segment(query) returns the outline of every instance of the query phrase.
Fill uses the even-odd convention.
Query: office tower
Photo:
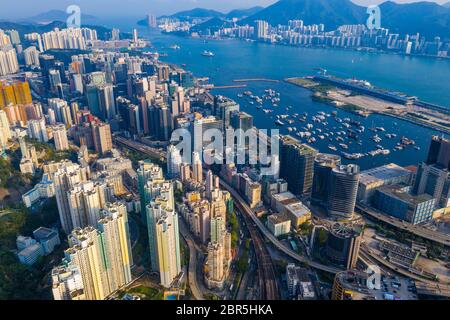
[[[164,141],[168,141],[170,140],[173,126],[173,118],[171,113],[169,109],[166,105],[163,105],[158,108],[159,122],[159,128],[160,130],[159,135],[159,139],[163,140]]]
[[[266,39],[268,36],[268,32],[269,26],[267,21],[260,20],[256,20],[255,22],[256,26],[256,37],[259,39]]]
[[[235,130],[240,129],[244,131],[244,132],[253,128],[253,117],[247,113],[245,112],[233,112],[232,114],[231,112],[230,123],[231,125]]]
[[[52,291],[54,300],[85,300],[84,288],[83,281],[80,270],[76,265],[61,265],[52,269]]]
[[[177,147],[173,145],[169,145],[167,151],[167,173],[170,179],[171,178],[176,178],[180,177],[180,173],[182,161],[182,159],[180,151]]]
[[[362,225],[335,223],[329,229],[325,252],[326,256],[334,263],[342,266],[348,269],[354,268],[357,263],[362,235]]]
[[[200,154],[198,152],[194,151],[192,154],[192,179],[197,182],[201,183],[203,180],[202,162],[200,158]]]
[[[86,95],[88,107],[91,112],[94,116],[101,117],[102,117],[102,115],[100,111],[100,105],[99,98],[98,89],[97,85],[93,84],[89,84],[87,85],[86,86]]]
[[[137,29],[133,29],[133,42],[136,43],[137,43],[139,39],[138,38],[138,33]]]
[[[77,184],[81,182],[87,181],[87,170],[79,165],[68,161],[59,162],[53,178],[58,209],[61,224],[64,231],[68,234],[72,231],[74,227],[72,219],[72,215],[71,208],[69,204],[69,191]]]
[[[340,165],[333,169],[332,169],[329,182],[329,188],[327,209],[329,214],[332,215],[347,218],[351,218],[353,214],[356,202],[358,187],[360,173],[358,165]]]
[[[428,165],[436,165],[440,167],[450,169],[450,140],[443,137],[433,136],[430,145],[428,154],[427,159],[425,163]]]
[[[155,230],[157,250],[158,262],[159,265],[158,270],[160,274],[160,282],[162,286],[169,288],[180,273],[181,271],[180,251],[179,242],[178,216],[173,210],[169,211],[168,208],[165,209],[161,207],[162,212],[155,226]]]
[[[55,147],[56,151],[60,151],[69,149],[69,145],[67,135],[66,127],[62,124],[59,124],[52,126],[52,130]]]
[[[38,67],[40,66],[39,57],[39,53],[36,47],[34,46],[30,46],[24,50],[24,56],[25,64],[30,67]]]
[[[116,109],[113,86],[112,84],[103,84],[98,86],[97,90],[98,94],[99,109],[102,116],[102,120],[110,119],[109,120],[114,118],[117,112]]]
[[[311,192],[313,180],[314,160],[317,154],[317,150],[305,144],[302,144],[297,140],[289,136],[280,136],[280,178],[284,179],[288,184],[290,191],[297,195],[309,196]]]
[[[196,119],[192,122],[190,124],[189,128],[193,142],[192,140],[193,145],[192,149],[196,151],[201,151],[205,147],[209,145],[213,142],[213,138],[209,139],[204,139],[206,131],[213,130],[222,132],[223,128],[222,120],[212,116],[204,118]]]
[[[319,153],[316,157],[314,164],[314,171],[312,191],[311,197],[311,201],[316,204],[326,205],[328,201],[328,198],[330,186],[330,179],[332,170],[341,164],[341,159],[339,156],[331,154],[325,154]]]
[[[16,50],[11,46],[5,46],[1,47],[0,45],[0,76],[3,76],[16,73],[19,71],[19,63],[18,63]]]
[[[215,116],[219,117],[222,121],[224,130],[230,126],[230,122],[231,114],[235,112],[239,112],[240,108],[239,104],[238,104],[233,100],[229,98],[219,95],[218,95],[214,97],[214,108],[213,112]]]
[[[8,141],[11,137],[11,131],[9,126],[9,122],[6,113],[2,110],[0,110],[0,147],[6,147]]]
[[[96,152],[103,154],[109,151],[113,148],[112,143],[112,139],[110,125],[106,123],[93,123],[92,126],[92,135],[95,148]]]
[[[425,222],[431,220],[434,212],[437,200],[430,195],[426,194],[417,195],[411,194],[411,187],[404,184],[395,184],[393,185],[386,185],[377,188],[371,202],[372,206],[383,213],[414,224]]]
[[[48,138],[47,131],[44,118],[43,118],[39,120],[32,120],[28,121],[27,126],[28,136],[33,139],[37,139],[39,141],[44,142],[48,142]]]
[[[420,195],[427,194],[431,196],[436,200],[435,204],[437,209],[439,206],[446,207],[449,203],[450,191],[448,187],[449,182],[450,178],[449,170],[437,164],[432,164],[420,163],[417,170],[414,187],[413,190],[413,194]]]

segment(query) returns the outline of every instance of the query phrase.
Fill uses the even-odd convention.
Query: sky
[[[99,17],[118,17],[122,15],[126,12],[126,16],[131,17],[143,17],[148,13],[152,13],[156,15],[168,14],[183,10],[190,9],[198,7],[214,9],[225,12],[238,8],[246,8],[258,5],[261,6],[268,6],[278,0],[0,0],[0,19],[10,20],[28,17],[54,9],[65,10],[69,5],[74,4],[80,6],[82,12]],[[363,5],[378,4],[386,0],[353,0],[353,2]],[[399,3],[415,2],[421,0],[395,0]],[[433,2],[444,3],[450,0],[427,0]]]

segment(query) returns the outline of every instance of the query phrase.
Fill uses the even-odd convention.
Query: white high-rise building
[[[19,71],[19,64],[18,62],[16,50],[11,46],[3,46],[5,47],[0,47],[0,76],[3,76],[16,73]]]
[[[180,176],[180,168],[181,170],[182,159],[180,151],[177,147],[173,145],[169,145],[167,152],[167,166],[168,176],[171,178],[176,178]]]
[[[36,47],[34,46],[30,46],[24,50],[24,55],[25,63],[27,66],[34,67],[39,67],[40,65],[39,57],[39,53]]]
[[[27,123],[27,128],[28,136],[33,139],[37,139],[39,141],[44,142],[48,142],[48,138],[47,131],[44,118],[42,118],[38,120],[29,120]]]
[[[73,230],[74,226],[72,215],[71,207],[69,204],[69,191],[72,190],[75,185],[88,180],[88,175],[87,168],[82,167],[78,164],[75,164],[70,161],[63,161],[57,164],[56,163],[57,168],[54,173],[53,178],[55,188],[55,192],[59,214],[61,224],[64,231],[68,234]]]
[[[9,122],[6,113],[2,110],[0,110],[0,147],[6,147],[8,141],[11,137],[11,131],[9,126]]]
[[[111,197],[107,185],[104,183],[89,181],[74,184],[68,194],[68,201],[73,228],[82,228],[88,226],[95,226],[100,217],[100,211]]]
[[[64,124],[57,124],[53,126],[52,125],[52,130],[55,147],[57,151],[67,150],[69,149],[69,145],[68,141],[66,128]]]
[[[60,265],[62,266],[55,267],[52,271],[52,291],[54,300],[85,300],[83,280],[80,271],[78,267],[74,265]]]
[[[100,213],[100,218],[97,225],[97,229],[91,226],[81,229],[74,229],[69,237],[69,244],[70,248],[65,251],[65,257],[62,262],[62,267],[55,268],[52,273],[54,299],[74,299],[101,300],[132,281],[131,268],[133,262],[131,254],[131,244],[129,234],[127,213],[125,203],[107,203]],[[61,271],[70,272],[60,277]]]
[[[155,231],[157,250],[160,279],[161,285],[167,288],[170,288],[174,281],[181,271],[178,222],[178,215],[173,209],[166,206],[165,202],[157,202],[153,204],[153,212],[157,211],[160,216],[155,226]]]

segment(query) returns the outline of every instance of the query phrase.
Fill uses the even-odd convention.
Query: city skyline
[[[415,15],[406,22],[395,17],[411,10],[411,6],[393,6],[395,13],[385,19],[385,27],[365,22],[366,9],[344,1],[305,0],[303,7],[295,8],[286,1],[252,18],[210,18],[211,12],[199,10],[201,16],[169,19],[141,10],[145,20],[121,21],[111,27],[63,22],[50,25],[0,23],[0,300],[107,300],[112,304],[119,301],[138,300],[159,306],[156,300],[180,300],[161,308],[168,315],[278,315],[314,300],[438,300],[450,298],[450,99],[450,40],[439,16],[448,10],[425,5],[431,16]],[[129,14],[140,8],[141,0],[134,0],[130,6]],[[211,300],[219,301],[222,310],[210,308]],[[171,3],[181,10],[185,2]],[[276,300],[285,300],[282,310]]]

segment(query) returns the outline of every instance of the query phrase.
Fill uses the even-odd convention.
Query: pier
[[[248,79],[236,79],[232,81],[235,82],[268,82],[277,83],[281,81],[275,79],[257,78],[252,78]]]

